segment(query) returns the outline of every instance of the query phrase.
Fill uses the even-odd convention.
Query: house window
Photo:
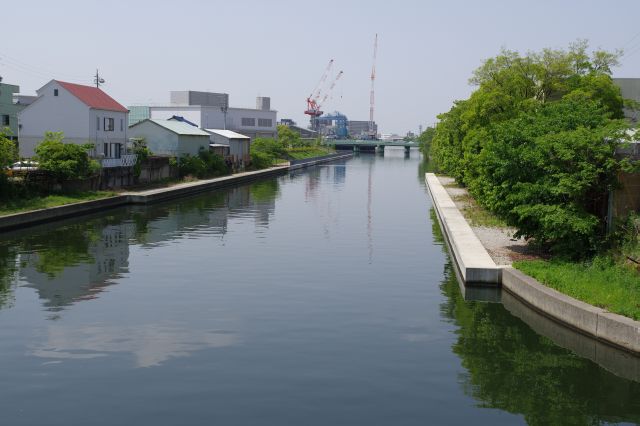
[[[96,130],[100,130],[100,121],[99,117],[96,117]]]
[[[241,118],[241,125],[244,126],[255,126],[255,118]]]
[[[54,96],[55,96],[57,97],[59,93],[57,88],[55,89],[54,90]]]
[[[104,157],[109,158],[109,145],[108,143],[104,143],[103,146],[103,151]]]
[[[104,120],[103,130],[106,131],[114,131],[114,118],[111,118],[105,117]]]
[[[258,119],[258,126],[261,127],[272,127],[272,119]]]
[[[124,131],[124,120],[122,119],[120,119],[120,130],[121,132]]]
[[[2,125],[5,126],[9,126],[10,124],[10,116],[8,115],[2,115]]]

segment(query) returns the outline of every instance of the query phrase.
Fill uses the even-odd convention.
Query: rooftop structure
[[[640,103],[640,78],[614,78],[613,81],[621,90],[622,98],[633,100]],[[640,112],[629,108],[625,108],[625,117],[634,123],[638,123],[640,119]]]

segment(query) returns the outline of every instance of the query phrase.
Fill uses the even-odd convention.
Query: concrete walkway
[[[598,340],[640,356],[640,322],[585,303],[548,287],[529,276],[509,266],[500,267],[495,264],[476,235],[443,186],[440,180],[432,173],[427,173],[425,179],[442,229],[451,250],[452,256],[459,268],[465,284],[480,283],[491,283],[500,284],[506,290],[530,307],[551,319]]]
[[[465,283],[478,283],[499,285],[501,281],[502,269],[497,266],[484,247],[437,177],[432,173],[427,173],[425,177],[428,189],[431,196],[436,213],[442,226],[443,231]]]

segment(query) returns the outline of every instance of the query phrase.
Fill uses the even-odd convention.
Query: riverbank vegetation
[[[496,214],[517,229],[517,235],[553,254],[578,258],[593,255],[608,244],[606,216],[608,192],[616,187],[618,172],[632,168],[629,160],[620,160],[615,155],[616,147],[628,136],[625,132],[628,126],[622,119],[623,98],[611,78],[611,68],[618,64],[618,54],[598,50],[588,55],[586,42],[578,42],[563,50],[546,49],[541,52],[524,55],[506,50],[496,57],[488,60],[474,72],[471,83],[478,86],[469,99],[456,102],[450,111],[441,115],[430,143],[430,155],[441,169],[466,187],[479,204]]]
[[[586,41],[578,41],[565,50],[546,49],[525,54],[504,50],[497,56],[486,61],[474,72],[470,82],[477,87],[468,99],[455,102],[450,111],[440,115],[438,125],[419,136],[422,148],[441,172],[453,177],[466,188],[479,205],[517,230],[515,237],[522,237],[552,260],[519,261],[514,266],[544,283],[582,301],[640,320],[640,290],[638,228],[638,217],[618,218],[616,223],[608,223],[608,194],[619,186],[618,177],[622,171],[638,171],[638,164],[615,153],[616,149],[631,139],[628,123],[623,120],[623,107],[631,104],[622,98],[620,91],[611,78],[611,69],[618,64],[620,53],[597,50],[589,53]]]
[[[7,200],[0,205],[0,216],[29,211],[60,206],[63,205],[86,201],[90,201],[110,197],[118,194],[110,191],[92,191],[90,192],[72,192],[61,194],[40,195],[36,194]]]
[[[252,166],[257,169],[270,167],[277,163],[326,155],[336,152],[332,147],[321,145],[320,140],[312,140],[302,139],[298,133],[284,125],[278,125],[278,139],[266,138],[257,138],[252,142],[251,151]]]

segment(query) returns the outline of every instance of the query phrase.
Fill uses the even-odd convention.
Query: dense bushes
[[[207,150],[201,150],[195,157],[188,154],[181,157],[178,166],[180,177],[189,176],[194,176],[198,178],[203,178],[221,176],[231,173],[229,167],[225,162],[222,156],[212,153]]]
[[[36,157],[39,163],[40,170],[48,171],[59,181],[74,179],[83,179],[93,174],[99,170],[100,166],[98,163],[90,159],[88,155],[88,150],[94,147],[90,144],[84,145],[79,145],[71,143],[66,144],[63,142],[64,136],[62,132],[46,132],[43,140],[35,149]]]
[[[580,42],[563,51],[547,50],[522,56],[514,52],[503,51],[498,57],[489,60],[475,72],[471,81],[479,86],[469,99],[457,102],[449,112],[441,115],[431,142],[431,154],[441,169],[469,188],[470,192],[482,205],[506,219],[507,223],[517,228],[517,234],[553,252],[581,256],[593,251],[605,240],[607,192],[616,186],[618,172],[626,165],[614,157],[615,147],[624,136],[625,124],[621,121],[623,100],[610,75],[610,67],[617,64],[617,55],[606,52],[594,52],[590,58],[586,53],[586,43]]]
[[[279,141],[271,138],[257,138],[252,141],[251,148],[251,159],[252,167],[256,169],[271,167],[276,161],[276,160],[286,158],[287,154],[285,146]]]

